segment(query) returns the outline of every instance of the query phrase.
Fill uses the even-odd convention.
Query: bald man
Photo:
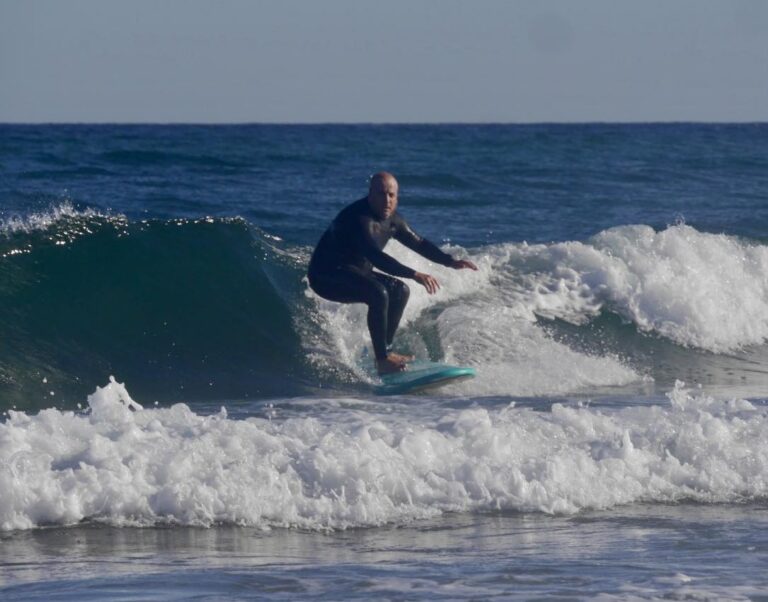
[[[344,208],[336,217],[321,238],[312,255],[308,272],[310,286],[319,296],[332,301],[346,303],[365,303],[368,307],[367,322],[374,350],[378,372],[384,374],[403,370],[410,357],[388,351],[400,321],[410,293],[408,286],[396,277],[415,280],[433,295],[439,288],[439,283],[432,275],[418,272],[402,264],[382,250],[392,237],[432,262],[456,269],[478,269],[473,262],[466,260],[458,260],[440,250],[437,246],[416,234],[396,210],[398,205],[398,182],[391,173],[381,172],[372,176],[368,195]]]

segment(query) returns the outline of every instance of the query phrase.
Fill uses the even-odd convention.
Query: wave
[[[0,338],[9,343],[0,347],[0,398],[5,408],[71,407],[111,373],[127,381],[141,398],[166,402],[257,398],[298,395],[325,390],[361,393],[372,380],[361,366],[369,342],[363,305],[339,305],[317,298],[307,287],[304,276],[309,249],[291,246],[238,217],[134,221],[64,204],[45,212],[2,221],[0,231]],[[395,345],[422,358],[477,366],[478,378],[444,390],[448,395],[533,396],[594,392],[617,387],[670,387],[678,374],[693,382],[747,378],[768,382],[762,357],[744,349],[763,343],[768,335],[768,247],[725,235],[708,234],[681,223],[657,232],[646,226],[621,226],[602,232],[587,241],[544,244],[508,243],[471,249],[445,247],[454,255],[471,257],[481,269],[456,271],[434,265],[393,241],[386,251],[420,271],[434,273],[443,287],[432,297],[415,283]]]
[[[132,222],[121,216],[106,216],[90,211],[79,212],[65,205],[50,212],[4,223],[5,238],[0,238],[0,308],[0,337],[8,343],[0,347],[0,391],[6,406],[45,407],[53,403],[69,407],[112,372],[130,380],[142,396],[161,400],[244,398],[303,391],[306,378],[299,336],[293,320],[302,307],[299,259],[272,246],[270,237],[237,218]]]
[[[208,526],[222,522],[268,528],[339,529],[406,522],[447,512],[515,511],[566,514],[633,503],[694,501],[716,503],[764,499],[768,493],[768,416],[766,409],[744,400],[725,401],[693,395],[678,382],[666,405],[611,409],[555,404],[546,412],[508,405],[499,409],[447,409],[422,422],[381,412],[348,412],[344,420],[297,417],[277,422],[266,418],[230,419],[223,408],[217,415],[201,416],[182,403],[164,409],[144,409],[132,400],[124,386],[113,381],[88,397],[88,411],[74,413],[49,408],[34,416],[12,410],[0,431],[0,530],[71,524],[86,520],[118,525],[182,524]]]

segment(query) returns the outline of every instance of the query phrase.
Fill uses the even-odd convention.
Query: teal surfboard
[[[405,371],[379,376],[380,384],[374,385],[374,392],[378,395],[398,395],[418,392],[439,387],[475,377],[477,371],[471,367],[454,366],[421,360],[417,360],[408,363]]]

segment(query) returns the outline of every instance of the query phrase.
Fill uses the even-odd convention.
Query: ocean
[[[534,599],[768,599],[768,166],[768,124],[386,125],[0,125],[0,596],[4,600],[342,599],[437,600]],[[473,260],[478,272],[438,267],[393,241],[385,250],[401,262],[437,277],[443,288],[433,297],[415,283],[394,348],[426,359],[476,367],[477,378],[418,395],[378,397],[364,365],[370,348],[363,306],[334,304],[316,297],[307,286],[306,269],[313,246],[339,209],[366,195],[369,176],[384,169],[400,181],[400,211],[415,230],[455,256]]]

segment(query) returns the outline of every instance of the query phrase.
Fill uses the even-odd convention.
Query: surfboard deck
[[[373,386],[376,395],[396,395],[420,392],[476,377],[476,371],[473,367],[455,366],[421,360],[416,360],[408,363],[405,371],[379,376],[381,383]]]

